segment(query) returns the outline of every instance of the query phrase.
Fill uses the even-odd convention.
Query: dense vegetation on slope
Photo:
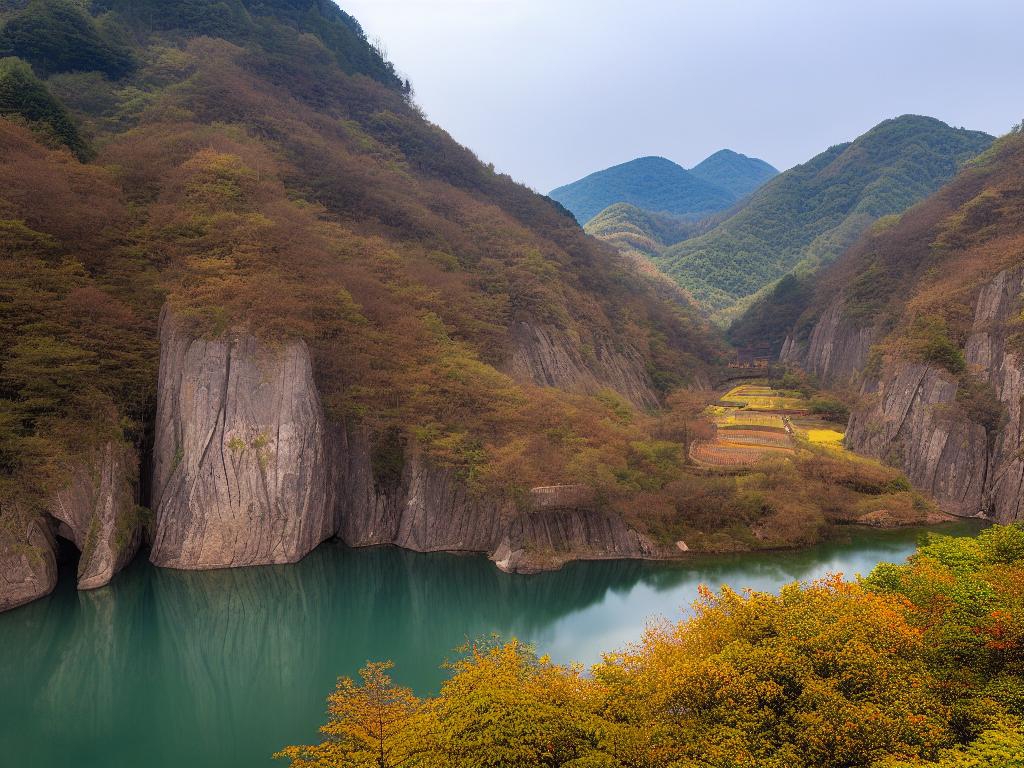
[[[1001,271],[1024,263],[1024,136],[1020,126],[966,166],[953,181],[931,197],[899,216],[882,220],[817,279],[809,305],[792,328],[795,340],[805,341],[816,319],[830,306],[841,302],[843,317],[865,327],[876,327],[882,331],[882,341],[876,348],[873,363],[876,367],[887,361],[912,360],[935,363],[958,375],[964,372],[962,349],[971,330],[974,306],[980,286]]]
[[[80,161],[89,157],[89,149],[67,111],[50,93],[44,84],[37,79],[28,64],[19,59],[11,57],[0,60],[0,115],[10,121],[20,122],[58,143],[65,145]]]
[[[932,118],[909,115],[885,121],[851,143],[838,145],[769,181],[742,209],[708,234],[672,246],[658,260],[658,264],[711,310],[724,311],[790,272],[808,273],[831,261],[876,220],[886,215],[900,212],[933,192],[953,176],[964,162],[986,148],[993,138],[984,133],[954,129]],[[750,339],[735,339],[742,344]]]
[[[634,251],[652,258],[666,247],[707,231],[718,220],[712,217],[698,220],[692,220],[642,209],[628,203],[616,203],[603,210],[583,227],[587,233],[612,245],[622,252]]]
[[[551,191],[548,195],[569,209],[582,225],[609,206],[623,201],[650,212],[697,217],[729,208],[737,200],[732,192],[694,175],[666,158],[652,156],[640,158],[591,174],[584,178]]]
[[[719,768],[903,768],[911,766],[1018,768],[1024,764],[1024,613],[1019,585],[1024,576],[1024,528],[995,526],[975,538],[927,537],[906,565],[882,564],[866,579],[851,583],[836,576],[811,584],[786,586],[779,595],[704,590],[689,619],[651,626],[640,644],[608,655],[586,675],[580,667],[558,667],[517,642],[478,641],[465,647],[437,697],[423,700],[390,681],[389,664],[370,664],[363,670],[361,684],[342,678],[330,700],[322,744],[287,748],[281,754],[295,768],[329,765],[402,766],[675,766]]]
[[[689,170],[690,173],[729,191],[739,200],[753,192],[779,173],[777,169],[766,162],[757,158],[752,158],[728,149],[723,149],[713,154]]]
[[[848,508],[886,498],[895,473],[884,469],[866,490],[858,469],[821,456],[800,464],[768,464],[741,475],[707,477],[689,465],[688,444],[701,428],[705,397],[673,391],[708,381],[725,348],[678,288],[585,235],[562,208],[493,172],[420,115],[399,78],[363,38],[354,21],[320,1],[226,2],[216,15],[200,2],[125,3],[109,0],[87,23],[128,47],[133,65],[115,77],[67,61],[38,68],[40,102],[64,109],[95,156],[83,164],[49,122],[20,113],[0,121],[0,216],[5,276],[0,295],[0,491],[4,521],[43,511],[67,474],[67,463],[105,440],[122,440],[144,456],[152,437],[159,309],[166,303],[190,332],[210,338],[247,331],[272,341],[299,337],[309,344],[322,400],[333,422],[366,431],[383,478],[413,448],[463,481],[472,493],[524,503],[533,486],[580,482],[596,490],[598,500],[659,543],[722,550],[804,543],[820,537]],[[578,353],[591,376],[550,385],[535,373],[511,367],[524,328],[541,328],[553,344]],[[29,13],[68,19],[65,0],[32,0],[0,15],[4,28]],[[623,367],[633,372],[644,391],[616,391]],[[20,48],[27,60],[45,60],[46,34],[36,45]]]

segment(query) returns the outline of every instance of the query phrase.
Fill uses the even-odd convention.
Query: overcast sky
[[[429,117],[497,168],[542,192],[602,168],[643,155],[664,155],[688,168],[723,146],[764,159],[782,170],[804,161],[833,144],[850,140],[885,118],[907,113],[928,114],[955,125],[1001,134],[1024,117],[1024,0],[558,0],[340,0],[340,5],[360,21],[371,39],[381,38],[393,63],[413,82],[417,101]]]

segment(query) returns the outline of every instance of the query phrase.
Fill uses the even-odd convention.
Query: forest
[[[661,267],[713,311],[722,311],[768,287],[788,273],[807,274],[834,260],[844,249],[853,244],[871,223],[886,215],[898,213],[934,191],[955,175],[962,164],[987,147],[993,138],[984,133],[952,128],[932,118],[907,115],[883,122],[850,144],[839,144],[768,182],[754,194],[747,205],[711,232],[669,248],[656,259]],[[748,343],[745,334],[740,343]]]
[[[334,766],[521,766],[731,768],[982,768],[1020,768],[1024,755],[1024,526],[992,526],[973,538],[926,535],[907,564],[882,564],[866,577],[848,581],[838,574],[810,584],[791,583],[778,594],[703,589],[699,600],[682,620],[653,623],[637,644],[611,652],[590,669],[557,665],[515,639],[485,638],[466,644],[445,666],[451,674],[435,697],[422,699],[394,682],[390,662],[368,662],[358,681],[342,677],[330,699],[321,744],[285,747],[278,755],[294,768]]]

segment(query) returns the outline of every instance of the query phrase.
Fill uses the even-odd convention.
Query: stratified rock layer
[[[612,513],[586,508],[547,508],[517,516],[510,523],[491,558],[500,569],[507,572],[530,573],[561,567],[567,561],[581,559],[588,560],[642,558],[653,558],[659,556],[659,549],[646,538],[631,528],[618,516]]]
[[[295,562],[337,530],[335,484],[332,474],[332,443],[314,382],[309,354],[303,341],[292,341],[273,347],[245,334],[217,340],[198,339],[184,332],[166,309],[161,319],[161,351],[154,458],[154,497],[156,524],[151,561],[160,566],[195,569]]]
[[[458,551],[491,552],[514,510],[507,502],[470,496],[463,484],[448,471],[431,465],[414,446],[403,453],[400,476],[390,483],[375,476],[371,462],[372,452],[365,436],[359,432],[346,436],[342,453],[345,462],[338,473],[343,477],[342,510],[339,537],[350,546],[392,544],[415,551]]]
[[[861,326],[843,315],[843,302],[834,302],[814,325],[807,341],[799,341],[792,334],[786,339],[780,354],[780,360],[785,364],[798,366],[822,380],[832,383],[846,383],[856,376],[864,367],[867,362],[871,345],[877,340],[878,334],[875,328]]]
[[[640,407],[657,405],[658,399],[651,386],[642,357],[634,351],[614,348],[609,344],[595,344],[589,354],[584,354],[581,343],[575,342],[558,329],[523,321],[515,325],[512,335],[513,349],[508,372],[516,378],[545,386],[551,386],[573,391],[592,393],[608,388],[614,389]]]

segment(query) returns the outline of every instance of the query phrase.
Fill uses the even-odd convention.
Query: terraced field
[[[807,401],[794,393],[777,391],[763,383],[738,385],[724,394],[717,403],[707,409],[706,414],[716,425],[715,439],[695,444],[689,453],[694,462],[704,466],[734,469],[738,467],[751,466],[768,457],[794,455],[801,440],[842,451],[843,433],[840,428],[810,414]]]

